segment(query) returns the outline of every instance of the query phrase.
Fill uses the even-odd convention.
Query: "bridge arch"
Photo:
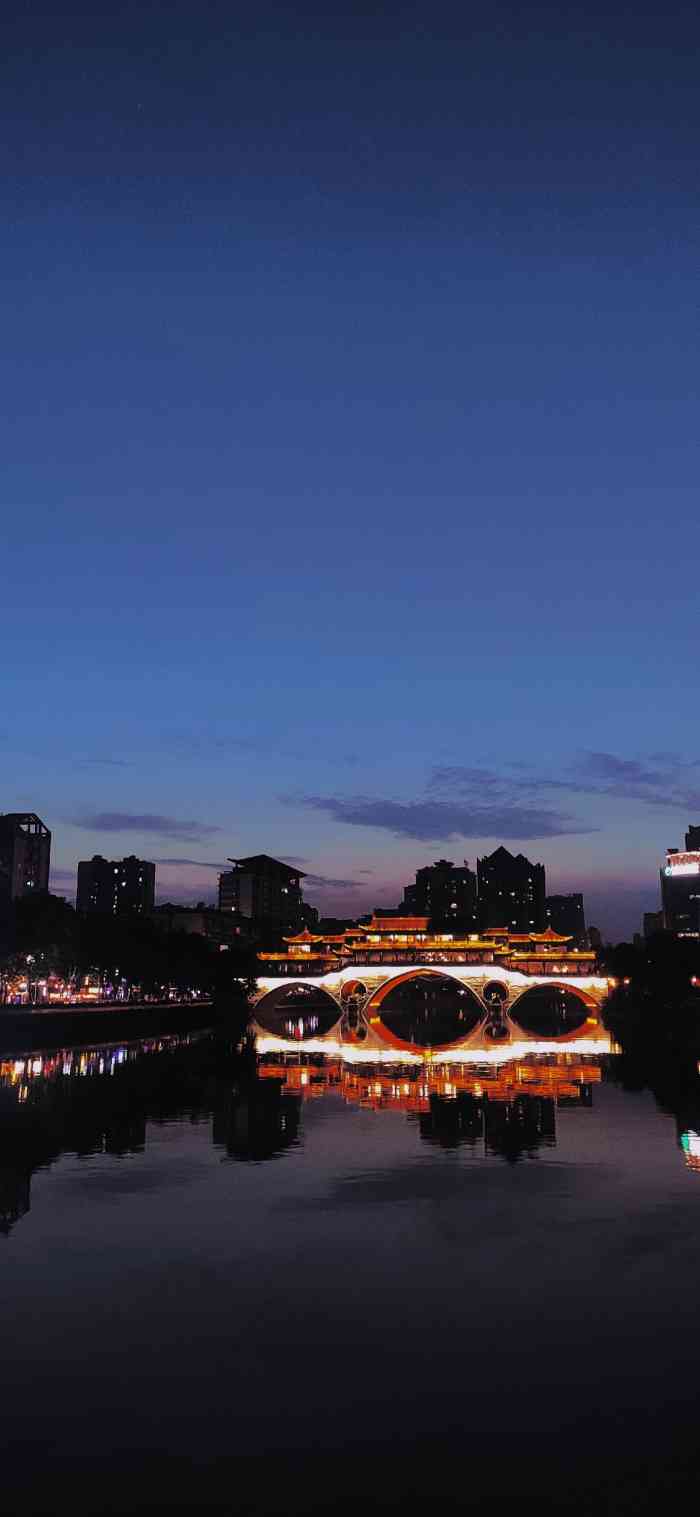
[[[341,1017],[341,1010],[337,1002],[330,993],[319,986],[297,981],[276,987],[265,993],[255,1004],[253,1010],[254,1018],[263,1030],[277,1037],[291,1039],[298,1042],[325,1035],[335,1027]]]
[[[481,994],[486,1006],[493,1010],[503,1009],[509,998],[509,992],[508,987],[503,980],[494,980],[492,979],[483,986]]]
[[[454,977],[431,969],[411,969],[384,982],[372,995],[366,1007],[366,1014],[373,1031],[390,1046],[404,1050],[419,1048],[446,1049],[467,1037],[485,1017],[486,1009],[474,990]]]
[[[367,987],[363,980],[357,979],[348,979],[343,984],[340,991],[340,998],[341,1002],[344,1006],[353,1001],[357,1002],[363,999],[367,993]]]
[[[580,1035],[586,1024],[598,1024],[598,1006],[594,997],[580,987],[566,982],[552,981],[528,987],[512,1001],[508,1009],[509,1018],[528,1034],[545,1038],[559,1038],[576,1037]]]

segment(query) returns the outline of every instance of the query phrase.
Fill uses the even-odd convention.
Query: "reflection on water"
[[[395,1038],[419,1048],[432,1047],[453,1043],[466,1037],[484,1017],[483,1007],[473,992],[453,979],[436,973],[418,980],[414,979],[391,987],[382,997],[379,1009],[381,1025]]]
[[[29,1210],[31,1175],[68,1152],[84,1157],[101,1153],[123,1157],[144,1152],[147,1122],[168,1120],[179,1113],[196,1120],[208,1116],[204,1082],[210,1036],[195,1034],[141,1040],[128,1044],[65,1049],[0,1060],[0,1232],[7,1233],[15,1222]]]
[[[305,984],[285,984],[266,994],[258,1004],[256,1014],[260,1022],[270,1034],[292,1040],[296,1043],[315,1036],[322,1037],[339,1021],[339,1009],[334,999],[320,987],[311,987]]]
[[[257,1162],[274,1159],[303,1143],[305,1106],[338,1096],[346,1106],[376,1113],[402,1113],[414,1127],[417,1140],[445,1149],[459,1148],[512,1163],[557,1145],[557,1115],[564,1110],[592,1113],[595,1090],[603,1080],[630,1079],[623,1060],[590,1052],[601,1045],[582,1039],[555,1053],[547,1043],[482,1048],[422,1057],[331,1044],[331,1053],[291,1051],[288,1040],[258,1039],[258,1052],[201,1032],[91,1048],[73,1048],[0,1060],[0,1232],[7,1233],[30,1208],[31,1176],[66,1152],[81,1156],[137,1156],[145,1151],[149,1127],[186,1118],[189,1123],[210,1123],[211,1143],[228,1160]],[[689,1168],[700,1169],[700,1082],[694,1070],[677,1091],[676,1114],[679,1147]],[[662,1110],[674,1109],[668,1079],[657,1095]]]
[[[127,1044],[102,1044],[96,1048],[78,1047],[0,1059],[0,1089],[15,1088],[19,1103],[27,1100],[30,1088],[39,1080],[53,1080],[59,1077],[69,1078],[113,1075],[119,1068],[136,1062],[149,1055],[188,1047],[198,1038],[196,1034],[168,1035],[152,1039],[143,1039]]]
[[[260,1454],[266,1471],[321,1448],[329,1454],[330,1475],[289,1482],[275,1511],[319,1510],[338,1499],[338,1474],[368,1476],[357,1450],[378,1453],[393,1482],[415,1469],[458,1471],[472,1499],[476,1471],[498,1484],[504,1455],[534,1456],[526,1490],[531,1496],[555,1452],[589,1460],[603,1443],[616,1459],[619,1444],[694,1435],[697,1383],[697,1280],[700,1269],[700,1081],[696,1068],[660,1057],[651,1071],[585,1037],[556,1050],[546,1040],[418,1056],[340,1043],[321,1054],[268,1038],[261,1049],[210,1032],[109,1046],[67,1049],[0,1061],[0,1256],[3,1270],[3,1438],[22,1498],[4,1509],[31,1511],[25,1487],[59,1450],[71,1491],[90,1511],[105,1510],[104,1493],[121,1470],[127,1495],[120,1510],[179,1510],[180,1464],[162,1489],[163,1473],[179,1449],[196,1476],[231,1459],[219,1511],[266,1510],[238,1499],[239,1455]],[[140,1460],[155,1459],[155,1495],[141,1496]],[[101,1460],[99,1498],[84,1485],[84,1459]],[[371,1480],[354,1505],[367,1511]],[[59,1509],[53,1487],[42,1512]],[[197,1490],[186,1510],[204,1509]],[[524,1492],[516,1478],[510,1510]],[[488,1489],[476,1504],[493,1509]]]
[[[685,1157],[688,1167],[692,1169],[700,1170],[700,1134],[693,1130],[687,1130],[681,1133],[680,1139],[681,1147]]]
[[[418,1122],[419,1137],[445,1147],[467,1145],[512,1161],[543,1146],[554,1146],[556,1139],[556,1109],[563,1106],[589,1108],[592,1103],[592,1087],[602,1079],[601,1061],[583,1060],[574,1053],[556,1055],[547,1060],[528,1058],[478,1064],[426,1062],[422,1067],[363,1063],[358,1067],[344,1059],[310,1059],[284,1053],[260,1057],[258,1072],[261,1081],[272,1080],[307,1101],[335,1088],[347,1102],[366,1109],[403,1111]]]

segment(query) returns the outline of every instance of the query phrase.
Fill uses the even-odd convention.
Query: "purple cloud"
[[[78,765],[87,767],[92,766],[120,767],[132,767],[131,762],[118,758],[99,756],[83,757],[77,760]]]
[[[584,792],[642,801],[651,806],[692,811],[700,808],[700,790],[693,772],[697,767],[697,760],[685,761],[673,755],[656,755],[656,761],[649,762],[635,758],[625,758],[605,752],[588,752],[578,760],[573,771],[576,779],[571,788]]]
[[[74,825],[84,830],[111,833],[133,832],[140,833],[148,833],[158,836],[184,841],[195,841],[221,831],[220,827],[193,820],[182,820],[164,815],[148,813],[99,812],[74,820]]]
[[[422,799],[408,802],[360,796],[346,797],[307,796],[298,799],[297,804],[322,812],[347,825],[371,828],[388,832],[394,836],[429,842],[444,842],[462,838],[502,837],[511,840],[524,840],[592,832],[596,829],[582,825],[568,814],[533,806],[495,803],[477,805],[455,800]]]
[[[194,867],[219,871],[226,870],[230,867],[227,862],[220,862],[206,861],[183,857],[158,857],[153,860],[156,864],[171,866]]]
[[[643,802],[650,806],[692,811],[700,807],[700,792],[696,778],[697,760],[683,761],[676,755],[657,755],[653,760],[625,757],[600,751],[581,754],[563,773],[555,776],[535,772],[527,775],[505,774],[489,769],[458,765],[436,767],[431,772],[427,787],[428,794],[452,799],[457,796],[478,806],[486,800],[489,805],[496,803],[519,808],[524,801],[529,805],[553,791],[566,792],[576,795],[606,796]]]

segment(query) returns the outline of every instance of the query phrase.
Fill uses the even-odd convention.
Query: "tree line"
[[[5,975],[24,970],[30,958],[34,976],[55,974],[66,980],[97,974],[104,983],[122,981],[150,995],[165,986],[214,994],[231,988],[241,980],[253,980],[257,968],[253,951],[236,947],[221,951],[218,945],[200,934],[166,930],[149,917],[113,917],[106,914],[78,914],[64,898],[46,894],[29,899],[19,899],[14,906],[5,936],[5,951],[0,962]]]
[[[668,932],[658,932],[642,943],[622,943],[604,950],[601,959],[601,969],[616,981],[605,1010],[605,1023],[618,1042],[626,1048],[644,1049],[658,1059],[660,1047],[666,1046],[695,1055],[700,1053],[700,941],[692,938],[679,938]]]

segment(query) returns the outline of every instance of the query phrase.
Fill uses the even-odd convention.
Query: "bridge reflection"
[[[507,1102],[524,1095],[557,1102],[579,1104],[580,1090],[601,1082],[601,1063],[592,1059],[582,1059],[574,1052],[543,1059],[503,1060],[470,1067],[462,1063],[430,1062],[417,1068],[396,1063],[393,1068],[382,1065],[363,1067],[338,1059],[308,1058],[302,1054],[265,1055],[259,1062],[260,1080],[277,1080],[288,1090],[297,1092],[303,1100],[314,1099],[332,1089],[340,1090],[346,1101],[374,1110],[394,1109],[414,1114],[427,1113],[432,1098],[452,1101],[463,1095]]]
[[[296,1094],[302,1103],[336,1090],[348,1104],[375,1111],[401,1111],[417,1121],[421,1139],[447,1147],[464,1145],[513,1160],[540,1147],[556,1144],[556,1108],[569,1107],[591,1108],[593,1087],[602,1079],[602,1063],[570,1054],[539,1060],[528,1059],[469,1067],[462,1063],[430,1063],[420,1067],[371,1065],[358,1068],[340,1059],[318,1059],[311,1061],[303,1055],[263,1056],[259,1068],[260,1080],[274,1082],[283,1091]]]
[[[0,1233],[7,1233],[30,1210],[32,1174],[55,1163],[63,1154],[138,1159],[161,1123],[179,1121],[204,1126],[220,1159],[249,1163],[279,1159],[305,1143],[304,1107],[323,1098],[374,1113],[402,1114],[424,1143],[512,1162],[556,1145],[558,1115],[566,1108],[589,1114],[600,1081],[610,1078],[635,1091],[648,1082],[661,1109],[675,1115],[679,1150],[690,1169],[700,1171],[700,1080],[696,1067],[668,1065],[653,1081],[624,1056],[608,1056],[601,1041],[582,1038],[562,1048],[555,1043],[526,1041],[503,1048],[486,1044],[444,1053],[402,1053],[324,1042],[319,1050],[291,1048],[282,1040],[258,1040],[258,1049],[207,1032],[143,1040],[130,1044],[68,1049],[0,1060]]]

